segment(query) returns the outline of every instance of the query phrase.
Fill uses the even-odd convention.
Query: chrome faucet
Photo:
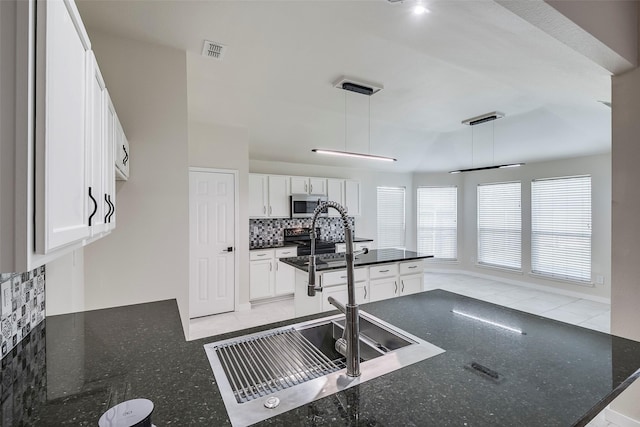
[[[346,247],[345,255],[347,276],[348,300],[345,307],[330,296],[327,300],[345,314],[346,319],[343,337],[336,342],[336,350],[346,357],[347,373],[349,377],[360,377],[359,319],[359,310],[355,300],[354,265],[353,232],[345,210],[340,204],[332,201],[319,203],[313,213],[310,236],[311,240],[311,253],[309,257],[309,263],[308,296],[315,296],[317,291],[322,291],[322,287],[315,287],[316,264],[315,245],[315,226],[318,215],[326,208],[335,208],[339,213],[343,223]]]

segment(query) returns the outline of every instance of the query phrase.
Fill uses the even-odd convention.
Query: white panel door
[[[190,171],[190,197],[189,201],[190,233],[190,318],[199,317],[235,310],[235,240],[235,188],[234,175],[229,173],[200,172]]]
[[[288,218],[290,215],[290,194],[288,177],[284,176],[268,176],[268,201],[269,199],[268,215],[273,218]]]

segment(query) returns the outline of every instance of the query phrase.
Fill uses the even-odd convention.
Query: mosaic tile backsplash
[[[249,223],[250,229],[250,246],[274,245],[282,242],[284,238],[283,233],[284,228],[311,227],[311,218],[294,218],[292,219],[250,219]],[[328,218],[318,218],[315,226],[320,228],[320,238],[324,240],[344,241],[344,231],[341,218],[334,217]],[[355,218],[349,217],[350,223],[355,236]]]
[[[26,337],[35,326],[41,323],[45,316],[45,267],[43,266],[37,269],[23,273],[0,273],[0,298],[1,354],[3,358]]]
[[[0,426],[29,426],[44,425],[29,408],[37,407],[37,402],[46,402],[47,396],[47,391],[45,331],[44,322],[32,328],[31,332],[1,359],[0,384]]]

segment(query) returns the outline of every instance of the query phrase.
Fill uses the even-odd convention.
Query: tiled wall
[[[0,297],[1,355],[3,359],[23,338],[28,336],[30,331],[44,319],[45,315],[45,267],[43,266],[37,269],[23,273],[0,273]]]
[[[44,323],[33,327],[32,331],[1,359],[0,380],[0,426],[27,426],[45,424],[30,410],[35,406],[33,402],[45,402],[47,397],[46,392],[46,380],[45,333]]]
[[[283,230],[286,228],[311,227],[311,218],[295,218],[293,219],[252,219],[249,221],[250,231],[250,246],[257,246],[275,244],[279,243],[283,241]],[[344,240],[344,231],[341,218],[318,218],[316,225],[321,231],[320,238],[324,240],[333,240],[340,241]],[[355,218],[349,217],[350,223],[355,236]]]

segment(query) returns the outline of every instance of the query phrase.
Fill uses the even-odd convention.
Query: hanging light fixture
[[[495,111],[490,113],[485,114],[464,120],[460,123],[472,126],[472,167],[473,165],[473,151],[474,147],[473,126],[496,120],[504,117],[504,113]],[[525,165],[525,163],[512,163],[508,164],[504,164],[487,166],[449,171],[450,174],[455,174],[465,172],[479,171],[493,169],[499,169],[519,167],[520,166]],[[492,161],[493,163],[494,141],[494,133],[492,136]]]
[[[345,92],[345,150],[340,150],[315,148],[310,151],[319,154],[357,158],[390,162],[395,162],[397,159],[390,157],[371,154],[371,105],[369,97],[369,114],[368,137],[369,146],[368,153],[347,152],[347,122],[346,99],[347,94]],[[359,83],[346,78],[342,78],[334,84],[334,87],[347,91],[370,96],[380,91],[383,87]]]

